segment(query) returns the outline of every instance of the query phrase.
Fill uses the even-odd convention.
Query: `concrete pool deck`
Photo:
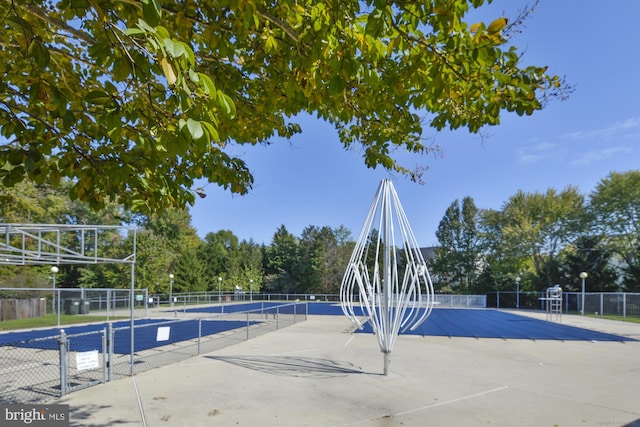
[[[423,426],[640,426],[640,341],[612,342],[488,339],[408,336],[400,336],[391,355],[389,375],[383,376],[383,357],[373,334],[352,334],[353,326],[345,316],[309,316],[308,320],[224,349],[144,372],[131,377],[74,392],[55,402],[69,404],[71,425],[86,426]],[[640,324],[566,315],[561,318],[564,324],[640,339]],[[545,319],[545,313],[517,313]]]

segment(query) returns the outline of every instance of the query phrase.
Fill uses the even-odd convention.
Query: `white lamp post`
[[[520,299],[519,294],[519,290],[520,282],[521,278],[518,276],[516,276],[515,280],[517,288],[516,295],[516,308],[519,309],[520,307],[519,301]]]
[[[56,275],[59,271],[58,267],[56,266],[52,266],[50,270],[52,274],[53,282],[54,296],[54,300],[56,297]],[[60,325],[60,296],[58,292],[57,299],[57,316],[58,328]]]
[[[219,282],[218,291],[218,298],[220,304],[222,302],[221,297],[221,287],[222,277],[218,277],[218,284]]]
[[[581,272],[579,276],[582,280],[582,284],[581,307],[581,315],[584,315],[585,295],[585,280],[588,276],[588,273],[584,272]]]
[[[250,279],[250,301],[252,301],[252,289],[253,279]]]
[[[175,276],[173,275],[175,274],[169,274],[170,284],[170,292],[169,297],[170,303],[170,307],[174,307],[174,303],[172,293],[173,280]]]

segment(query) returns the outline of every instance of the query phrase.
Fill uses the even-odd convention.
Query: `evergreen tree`
[[[440,245],[436,250],[436,260],[432,263],[433,272],[445,282],[459,291],[466,292],[473,288],[480,272],[481,250],[477,223],[478,219],[478,211],[472,198],[466,196],[462,202],[462,207],[457,199],[449,206],[437,229],[436,234]]]
[[[288,232],[285,226],[281,225],[274,234],[271,245],[266,249],[265,272],[265,278],[264,285],[266,290],[272,292],[298,292],[301,288],[295,272],[299,265],[298,240],[295,236]]]
[[[195,292],[206,291],[209,286],[205,272],[206,268],[198,254],[197,248],[191,248],[183,250],[178,256],[173,264],[171,271],[174,275],[173,284],[173,293],[188,292]]]

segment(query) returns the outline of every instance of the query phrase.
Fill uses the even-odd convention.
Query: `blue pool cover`
[[[201,336],[207,336],[235,329],[247,327],[247,321],[215,320],[203,320],[199,327],[198,320],[168,321],[164,319],[136,319],[134,325],[134,351],[137,352],[160,346],[197,338],[200,330]],[[58,341],[54,338],[60,334],[60,329],[52,328],[48,329],[14,332],[0,334],[0,345],[10,345],[15,347],[32,348],[51,350],[58,348]],[[84,352],[102,348],[102,333],[97,333],[108,327],[105,323],[77,326],[68,326],[63,328],[70,341],[70,351]],[[114,330],[114,353],[129,354],[131,349],[130,330],[130,321],[121,321],[111,323]],[[162,327],[169,327],[169,338],[158,342],[158,329]],[[250,321],[251,326],[259,322]]]
[[[550,340],[615,341],[636,341],[632,338],[570,326],[557,322],[541,320],[493,309],[473,309],[435,308],[425,322],[414,331],[405,331],[404,334],[432,336],[513,339]],[[284,303],[266,302],[255,302],[244,304],[223,306],[219,305],[192,309],[192,311],[210,312],[250,310],[261,309],[276,311],[276,307]],[[308,315],[343,315],[340,305],[335,303],[319,302],[308,302]],[[356,331],[362,333],[373,333],[370,324],[365,324],[363,329]],[[285,307],[280,307],[277,311],[289,313],[293,311],[292,304]],[[304,303],[298,303],[295,310],[299,314],[304,312]],[[363,314],[358,306],[355,314]]]
[[[565,325],[561,323],[536,319],[493,309],[467,309],[435,308],[425,322],[413,331],[404,331],[403,334],[430,336],[546,340],[619,341],[637,341],[632,338]],[[198,338],[198,320],[187,320],[169,323],[164,319],[137,319],[135,322],[134,351],[140,351],[158,346]],[[310,302],[307,307],[302,303],[283,306],[283,302],[254,302],[245,304],[216,305],[185,310],[191,312],[214,313],[225,313],[252,310],[262,310],[269,313],[293,314],[304,315],[306,311],[311,315],[344,315],[338,303]],[[8,345],[50,349],[57,348],[57,341],[53,339],[39,341],[39,338],[54,337],[59,335],[59,328],[12,332],[0,334],[0,345]],[[210,335],[247,326],[247,321],[215,320],[202,321],[202,336]],[[113,322],[115,333],[115,353],[126,354],[130,353],[130,342],[129,321]],[[71,351],[87,351],[92,349],[101,348],[101,334],[93,334],[71,341]],[[79,334],[102,330],[106,327],[105,323],[77,326],[68,326],[64,328],[67,335]],[[158,327],[170,326],[169,340],[157,342]],[[373,333],[371,326],[367,323],[357,333]],[[355,314],[362,314],[358,307]]]

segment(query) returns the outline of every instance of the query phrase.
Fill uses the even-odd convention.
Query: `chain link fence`
[[[0,400],[4,403],[36,403],[60,395],[60,368],[59,335],[48,336],[30,339],[5,342],[0,345]]]
[[[563,292],[562,308],[564,313],[582,313],[590,315],[606,316],[635,317],[640,317],[640,293],[608,292],[584,292],[584,306],[583,303],[583,294],[579,292]],[[487,294],[487,306],[495,308],[545,310],[544,292],[519,292],[501,291]]]
[[[217,350],[306,320],[309,308],[303,301],[285,304],[265,305],[252,310],[211,314],[194,312],[177,319],[151,318],[134,320],[132,335],[130,321],[125,321],[69,326],[64,329],[45,330],[0,334],[0,400],[4,403],[39,403],[84,388],[120,378]],[[161,314],[175,314],[168,311]]]
[[[91,315],[94,320],[99,317],[109,320],[114,317],[130,317],[133,306],[133,317],[144,317],[148,316],[149,302],[148,294],[146,289],[135,290],[132,298],[130,289],[112,289],[102,288],[98,289],[84,288],[0,288],[0,320],[11,320],[46,316],[53,314],[59,317],[65,315]]]
[[[582,304],[582,293],[572,293],[568,295],[566,305],[567,311],[584,311],[584,314],[595,315],[610,315],[626,317],[640,317],[640,293],[587,293],[584,294],[584,307]]]

